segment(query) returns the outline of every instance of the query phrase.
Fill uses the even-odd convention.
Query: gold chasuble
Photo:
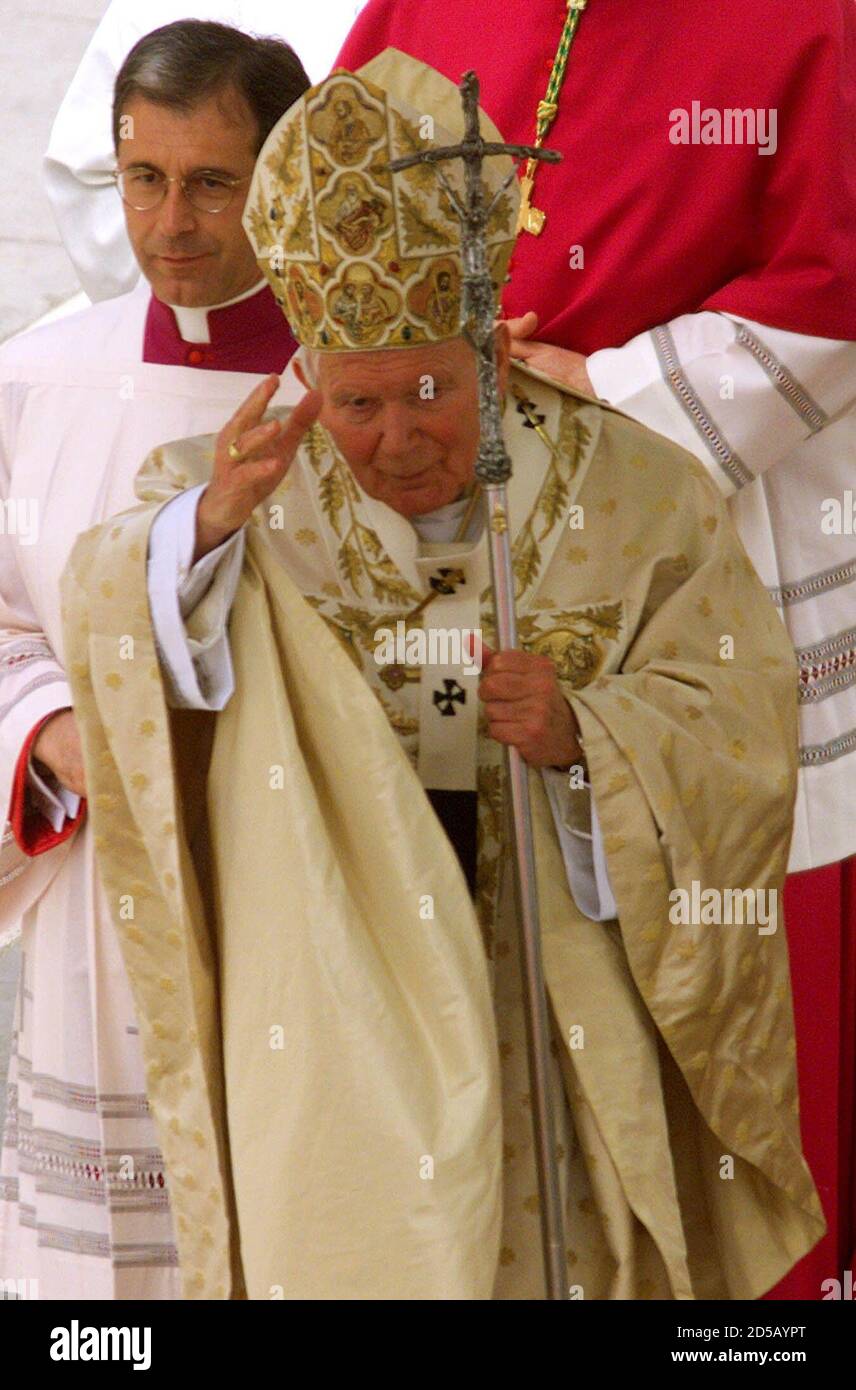
[[[322,427],[314,426],[280,487],[254,514],[229,632],[237,688],[222,714],[170,712],[156,656],[146,594],[147,529],[163,501],[210,476],[213,438],[185,441],[154,452],[137,478],[141,507],[79,539],[64,580],[66,641],[101,867],[137,1005],[152,1107],[160,1128],[187,1297],[248,1297],[541,1298],[544,1293],[501,749],[474,720],[469,737],[478,782],[479,830],[476,908],[415,770],[434,757],[444,701],[467,693],[463,670],[378,663],[376,633],[443,626],[443,606],[467,589],[488,643],[492,627],[485,541],[426,548],[405,519],[364,493]],[[570,1287],[583,1298],[758,1298],[823,1234],[822,1212],[801,1153],[787,950],[782,914],[767,924],[714,912],[736,889],[780,893],[790,837],[797,749],[793,650],[703,468],[677,447],[604,405],[514,368],[506,401],[504,435],[515,465],[510,497],[521,643],[551,656],[580,725],[618,917],[594,923],[575,906],[540,772],[531,773],[545,965],[554,1036],[554,1074]],[[568,784],[563,815],[570,827],[586,821],[589,795]],[[187,623],[199,636],[209,619],[204,598]]]

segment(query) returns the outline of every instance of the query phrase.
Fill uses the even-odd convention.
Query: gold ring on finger
[[[237,441],[232,441],[228,447],[228,454],[231,460],[235,462],[241,461],[243,456],[240,449],[238,448]]]

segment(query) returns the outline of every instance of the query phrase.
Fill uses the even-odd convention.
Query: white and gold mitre
[[[460,159],[420,165],[392,174],[385,167],[393,159],[460,142],[464,133],[459,89],[435,70],[391,48],[353,75],[341,68],[303,95],[276,124],[259,155],[242,221],[260,265],[299,342],[319,351],[397,349],[459,336],[463,269],[460,224],[437,170],[462,200],[465,179]],[[487,202],[499,194],[488,228],[488,252],[494,286],[498,299],[513,247],[519,197],[515,180],[501,193],[500,186],[513,167],[509,157],[486,157],[482,168]],[[489,141],[503,138],[482,112],[482,133]]]

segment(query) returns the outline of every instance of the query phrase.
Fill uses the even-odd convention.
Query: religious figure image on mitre
[[[379,142],[384,134],[384,123],[380,112],[366,102],[365,96],[350,82],[335,83],[326,94],[324,104],[311,116],[311,135],[318,145],[328,150],[335,166],[349,168],[363,163],[371,147]]]
[[[293,317],[305,330],[309,330],[322,319],[324,311],[323,301],[317,290],[308,282],[299,265],[293,263],[288,269],[285,286],[285,297]]]
[[[429,323],[439,332],[451,332],[458,322],[460,309],[460,275],[457,264],[450,258],[442,258],[431,265],[425,278],[410,289],[407,298],[408,307],[414,315]]]
[[[336,238],[343,252],[355,255],[372,252],[379,236],[392,224],[392,210],[389,201],[381,196],[376,185],[372,186],[359,174],[349,174],[337,180],[329,194],[318,203],[319,220],[325,229]]]
[[[347,266],[339,283],[332,285],[327,295],[330,318],[343,330],[353,343],[371,345],[378,340],[385,326],[397,319],[401,308],[401,296],[394,288],[381,282],[372,266],[357,262]]]

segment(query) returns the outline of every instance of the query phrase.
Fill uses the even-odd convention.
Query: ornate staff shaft
[[[562,156],[540,148],[487,142],[481,138],[478,107],[479,83],[474,71],[465,73],[460,85],[466,132],[461,145],[432,149],[390,162],[389,169],[394,172],[416,164],[461,159],[465,165],[466,197],[463,203],[438,169],[438,177],[461,220],[464,273],[461,318],[462,333],[476,352],[479,384],[480,448],[475,471],[484,491],[498,649],[504,651],[518,646],[506,484],[512,472],[512,461],[504,445],[494,343],[494,294],[487,257],[487,227],[496,202],[515,175],[513,170],[489,205],[485,200],[481,161],[495,154],[557,162]],[[544,980],[527,766],[516,748],[506,747],[506,767],[510,798],[514,872],[525,1009],[533,1125],[547,1294],[549,1300],[568,1300],[564,1230],[556,1156],[555,1127],[550,1088],[550,1040]]]

